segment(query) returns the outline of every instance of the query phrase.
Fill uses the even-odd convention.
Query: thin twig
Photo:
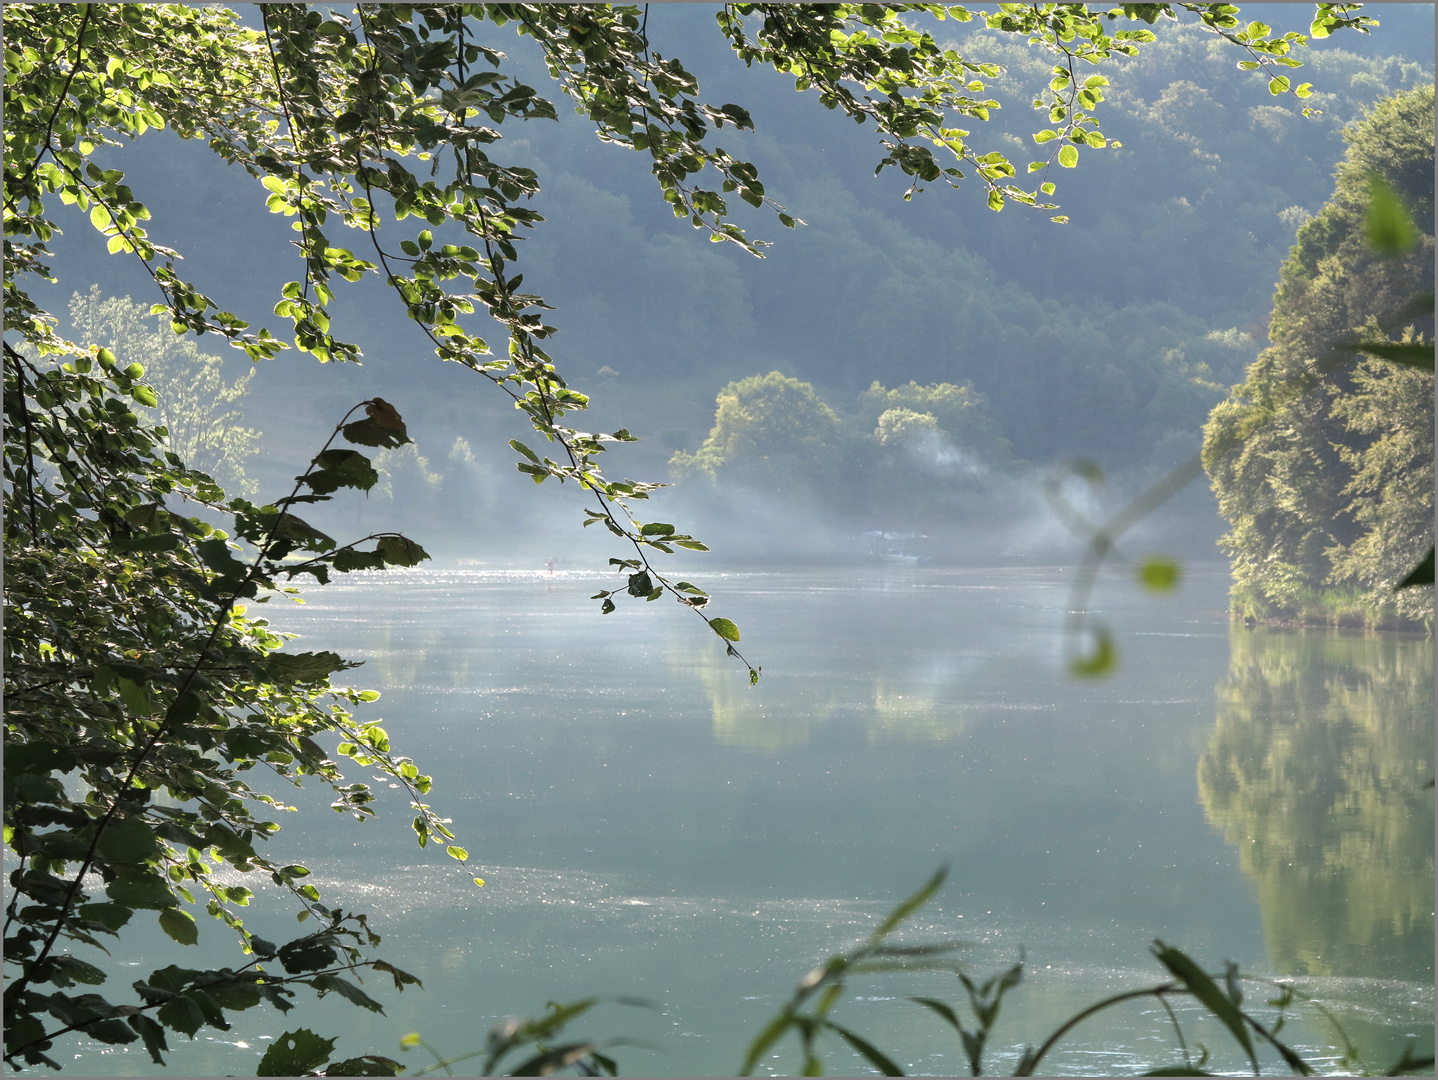
[[[29,518],[33,541],[38,544],[39,540],[38,519],[35,490],[38,483],[38,477],[35,467],[31,417],[26,400],[27,390],[18,352],[11,347],[7,341],[4,345],[5,355],[11,358],[15,368],[18,386],[17,398],[22,415],[26,447],[26,462],[24,472],[26,479],[26,490],[28,498]]]

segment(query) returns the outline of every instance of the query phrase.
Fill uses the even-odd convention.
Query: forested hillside
[[[1120,148],[1086,152],[1077,170],[1055,169],[1065,226],[1015,204],[994,215],[973,192],[925,191],[903,202],[903,177],[873,177],[873,134],[794,95],[791,79],[741,66],[709,28],[714,10],[700,5],[655,8],[648,29],[662,53],[682,53],[714,100],[744,100],[758,131],[725,133],[724,146],[755,161],[769,192],[808,225],[783,235],[762,262],[728,245],[707,245],[654,198],[644,162],[599,143],[586,123],[561,109],[558,122],[529,123],[504,148],[539,173],[544,190],[532,204],[550,223],[524,244],[525,283],[544,290],[575,387],[593,396],[593,425],[625,424],[643,440],[614,456],[633,475],[661,474],[675,452],[699,452],[714,422],[715,397],[728,383],[773,371],[812,384],[821,401],[858,423],[868,387],[965,385],[986,404],[986,439],[1002,439],[1014,458],[1040,466],[1075,455],[1095,459],[1122,484],[1144,481],[1198,447],[1203,419],[1258,354],[1278,268],[1301,223],[1321,208],[1343,149],[1340,130],[1380,97],[1431,78],[1431,32],[1314,41],[1303,72],[1316,91],[1306,103],[1269,95],[1263,82],[1235,69],[1236,56],[1196,28],[1169,31],[1134,60],[1113,60],[1100,112]],[[339,374],[301,358],[263,365],[244,404],[246,425],[264,432],[267,454],[249,467],[259,480],[287,478],[317,419],[358,395],[385,394],[411,420],[419,445],[378,464],[383,478],[362,514],[385,515],[392,501],[419,520],[440,549],[458,519],[457,551],[497,537],[495,508],[505,502],[507,524],[548,520],[549,500],[509,500],[529,482],[514,473],[504,441],[523,432],[520,418],[449,365],[437,365],[405,319],[389,319],[364,281],[338,294],[334,311],[365,330],[366,366]],[[264,254],[289,238],[285,219],[264,213],[245,180],[203,148],[147,139],[147,157],[117,152],[136,188],[166,193],[152,230],[163,241],[200,217],[221,243],[186,260],[197,280],[226,281],[241,315],[263,325],[287,271]],[[972,53],[1009,69],[990,89],[1005,107],[990,114],[1014,160],[1033,158],[1030,102],[1017,91],[1047,62],[991,32],[948,22]],[[104,293],[150,303],[152,286],[97,250],[85,265]],[[55,242],[62,259],[89,255],[97,242],[75,230]],[[542,84],[538,63],[516,48],[514,64]],[[1421,25],[1431,9],[1393,14]],[[1253,11],[1282,26],[1282,9]],[[761,236],[775,231],[753,212]]]
[[[1193,175],[1148,171],[1115,145],[1099,175],[1113,187],[1077,187],[1067,212],[1090,232],[1045,222],[1054,184],[948,124],[978,125],[1001,68],[945,50],[906,21],[918,5],[724,5],[722,31],[743,59],[816,83],[821,104],[876,128],[888,163],[902,166],[869,188],[844,178],[856,151],[834,128],[795,119],[784,76],[732,96],[767,103],[759,134],[736,145],[752,164],[717,143],[754,126],[730,97],[723,68],[702,96],[695,78],[661,51],[693,30],[709,7],[611,5],[6,4],[4,343],[5,1061],[11,1069],[162,1066],[266,1075],[397,1075],[405,1066],[376,1052],[336,1052],[337,1040],[303,1026],[236,1029],[229,1016],[312,993],[383,1014],[381,987],[421,980],[372,951],[383,943],[346,886],[293,857],[342,851],[347,843],[310,830],[315,808],[361,820],[403,805],[418,846],[452,863],[480,924],[447,917],[417,947],[449,969],[511,994],[517,970],[480,943],[511,937],[546,982],[569,961],[610,951],[588,906],[575,953],[550,919],[512,935],[491,918],[509,899],[472,903],[506,832],[520,858],[559,859],[583,820],[646,864],[668,898],[681,898],[666,849],[627,823],[687,820],[675,793],[701,772],[718,781],[706,735],[635,787],[642,756],[548,729],[548,743],[572,742],[582,783],[533,754],[537,797],[495,767],[512,748],[495,718],[522,699],[542,724],[578,700],[615,705],[635,749],[703,713],[572,636],[569,611],[535,603],[551,583],[533,568],[564,534],[526,518],[514,484],[561,486],[610,557],[610,581],[589,599],[596,615],[665,597],[732,668],[731,685],[761,677],[731,600],[681,578],[664,557],[707,545],[659,518],[648,496],[661,485],[627,477],[672,459],[699,504],[768,502],[818,521],[837,508],[871,514],[984,517],[966,492],[988,476],[987,497],[1038,465],[1075,452],[1140,481],[1194,440],[1206,406],[1254,350],[1246,293],[1228,281],[1178,288],[1186,244],[1280,244],[1308,211],[1303,177],[1277,185],[1246,224],[1243,170],[1331,161],[1332,120],[1427,73],[1383,58],[1334,60],[1326,110],[1294,146],[1245,143],[1261,159],[1214,165],[1224,138],[1264,121],[1294,70],[1300,34],[1242,23],[1229,5],[1011,5],[984,19],[1064,63],[1105,61],[1164,35],[1163,75],[1126,87],[1121,63],[1113,80],[1060,73],[1046,82],[1006,47],[1011,78],[1036,75],[1055,177],[1106,145],[1092,113],[1107,87],[1137,141],[1197,157]],[[945,741],[980,711],[1094,705],[1067,692],[1030,702],[1024,684],[1058,677],[1037,632],[1053,637],[1053,582],[1022,585],[1017,606],[1028,609],[977,654],[950,631],[907,615],[917,645],[871,650],[874,731],[928,728]],[[342,682],[360,661],[287,647],[301,634],[329,642],[346,615],[313,634],[260,606],[358,572],[485,552],[496,534],[522,552],[531,573],[425,575],[375,598],[358,623],[379,652],[401,657],[403,692],[429,693],[423,647],[404,628],[432,626],[500,701],[444,687],[456,725],[397,694],[386,726],[371,708],[379,692]],[[902,1074],[882,1051],[826,1017],[850,974],[932,968],[954,945],[887,944],[888,935],[940,887],[944,872],[819,970],[758,1034],[741,1071],[796,1032],[805,1071],[822,1069],[811,1036],[836,1034],[884,1074]],[[1109,802],[1109,758],[1126,756],[1175,793],[1164,755],[1115,741],[1117,754],[1063,717],[1064,734],[1047,716],[1012,764],[991,752],[975,813],[899,808],[872,849],[944,816],[947,837],[1021,800],[1011,776],[1048,791],[1086,770]],[[599,997],[500,1023],[483,1049],[420,1070],[618,1073],[606,1050],[630,1040],[555,1044]],[[1345,425],[1353,492],[1378,496],[1351,514],[1383,535],[1391,483],[1410,477],[1414,445],[1384,442],[1391,405],[1379,372],[1356,377]],[[1186,952],[1155,941],[1153,956],[1176,979],[1089,1007],[1017,1063],[1033,1072],[1078,1019],[1132,997],[1187,992],[1229,1029],[1258,1072],[1250,1030],[1299,1072],[1313,1070],[1241,1005],[1235,964],[1222,991]],[[369,887],[381,876],[376,913],[423,928],[428,916],[406,900],[441,895],[416,864],[389,863],[379,842],[344,880]],[[419,762],[398,752],[423,729],[460,774],[450,791],[505,794],[498,814],[471,802],[484,826],[442,816]],[[853,781],[824,770],[839,814],[801,798],[794,819],[838,834],[878,775],[873,739]],[[978,1035],[921,998],[961,1034],[974,1075],[1000,999],[1024,964],[968,993]],[[934,725],[930,689],[962,682],[999,658],[1019,695],[974,695]],[[1197,18],[1258,73],[1209,90],[1206,56],[1178,18]],[[1020,218],[1056,280],[1008,264],[985,206]],[[906,211],[891,181],[969,171],[951,219],[925,194]],[[1341,201],[1302,234],[1343,267],[1353,208]],[[877,881],[873,866],[814,840],[780,864],[796,875],[813,861]],[[442,579],[526,580],[478,615]],[[914,599],[991,638],[982,609],[957,592]],[[557,793],[588,785],[623,794],[615,816],[578,814]],[[992,832],[1026,875],[1049,825]],[[1320,36],[1371,28],[1349,5],[1318,5],[1308,28]],[[826,619],[849,669],[881,624]],[[1162,696],[1114,700],[1156,728],[1154,710],[1187,681],[1153,665]],[[1132,856],[1071,848],[1130,894]],[[725,952],[693,934],[639,931],[675,971],[673,943],[706,942],[699,965]],[[788,209],[813,220],[767,264],[754,234],[796,225]],[[786,819],[739,780],[724,797],[786,832]],[[476,1017],[508,1014],[520,995],[494,1006],[451,995],[468,1044]],[[1422,146],[1373,156],[1398,189]],[[533,678],[498,657],[496,628],[538,661]],[[732,881],[681,826],[682,862]],[[279,811],[300,811],[299,847],[269,844]],[[511,615],[534,616],[561,630],[554,653]],[[936,662],[924,680],[890,677],[930,647]],[[1163,216],[1219,202],[1197,232]],[[508,822],[557,813],[528,843]],[[370,1051],[386,1037],[371,1017],[355,1027]],[[1095,675],[1113,658],[1096,630],[1101,658],[1069,669]],[[1043,887],[1078,891],[1052,861]],[[967,778],[946,765],[933,773],[942,792]],[[925,864],[952,842],[914,842]],[[1432,1066],[1409,1047],[1396,1072]],[[1129,897],[1097,924],[1107,941]],[[898,804],[924,783],[908,766]],[[535,893],[515,906],[538,910],[558,899]]]
[[[1206,430],[1205,462],[1230,530],[1223,542],[1233,561],[1235,609],[1249,618],[1385,626],[1432,623],[1432,588],[1394,590],[1432,544],[1434,503],[1433,373],[1365,358],[1308,389],[1316,359],[1347,335],[1363,332],[1364,340],[1433,341],[1434,90],[1431,85],[1383,101],[1352,131],[1332,199],[1301,230],[1282,273],[1269,331],[1274,344],[1263,352],[1231,399],[1215,410]],[[1406,205],[1414,233],[1401,254],[1375,251],[1366,227],[1375,176]],[[1407,302],[1427,292],[1427,305],[1399,314]]]

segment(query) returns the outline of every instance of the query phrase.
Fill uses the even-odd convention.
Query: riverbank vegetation
[[[267,859],[263,846],[285,804],[245,774],[329,785],[337,811],[368,818],[373,793],[341,768],[374,770],[408,795],[416,840],[465,865],[471,858],[430,803],[430,781],[365,710],[377,695],[336,681],[353,665],[332,652],[291,652],[256,611],[287,599],[294,579],[416,565],[429,556],[416,539],[389,526],[341,543],[314,523],[328,501],[390,484],[391,496],[445,484],[431,457],[410,456],[414,423],[377,391],[350,398],[311,430],[283,432],[180,403],[187,386],[162,379],[172,356],[139,331],[133,303],[81,296],[66,334],[43,297],[62,229],[93,230],[105,252],[137,265],[163,322],[185,343],[206,334],[258,362],[291,350],[340,366],[364,355],[340,296],[348,285],[371,279],[427,350],[516,407],[532,430],[508,442],[525,482],[555,480],[580,494],[585,518],[620,544],[615,586],[594,596],[599,612],[667,597],[721,639],[742,680],[760,674],[738,651],[740,631],[701,587],[664,572],[658,556],[705,545],[645,511],[655,483],[609,477],[602,455],[635,439],[625,427],[594,433],[570,426],[589,400],[561,374],[543,296],[525,289],[520,239],[541,224],[538,171],[495,152],[503,126],[557,117],[555,106],[517,75],[497,43],[520,40],[605,142],[640,152],[671,211],[718,243],[755,255],[764,247],[729,211],[734,197],[785,229],[802,224],[715,138],[754,127],[744,107],[708,103],[684,65],[651,49],[644,9],[598,5],[370,5],[347,11],[265,4],[250,12],[178,5],[6,5],[5,248],[5,840],[10,850],[5,929],[5,1058],[12,1067],[51,1066],[78,1040],[140,1044],[163,1065],[173,1036],[228,1029],[227,1014],[267,1004],[284,1013],[301,988],[382,1013],[360,973],[402,989],[416,980],[375,953],[381,938],[365,915],[326,906],[304,865]],[[1008,7],[983,18],[989,32],[1043,56],[1034,144],[969,139],[999,103],[986,95],[1001,66],[947,49],[900,17],[973,18],[960,8],[733,4],[718,11],[723,42],[748,64],[774,69],[832,109],[879,131],[881,164],[909,184],[976,188],[988,209],[1056,211],[1056,177],[1121,142],[1100,129],[1104,63],[1141,52],[1182,15],[1264,81],[1268,101],[1307,101],[1312,87],[1290,78],[1306,36],[1240,20],[1230,6]],[[164,132],[207,147],[256,193],[294,248],[295,272],[264,300],[283,333],[258,328],[181,268],[181,249],[202,250],[213,206],[172,230],[119,169],[135,141]],[[1111,368],[1086,368],[1081,329],[1050,322],[1034,332],[1004,403],[982,380],[863,378],[856,406],[866,450],[901,471],[903,449],[940,432],[1000,459],[1007,438],[1021,456],[1052,430],[1053,410],[1035,409],[1024,438],[981,419],[1051,382],[1076,410],[1119,391]],[[107,989],[104,948],[149,915],[179,948],[199,941],[201,909],[236,939],[234,967],[159,966],[122,990]],[[389,1075],[401,1067],[383,1054],[330,1060],[334,1042],[302,1027],[280,1035],[259,1062],[262,1074]],[[600,1045],[553,1046],[565,1014],[499,1033],[491,1049],[536,1049],[519,1069],[608,1068]],[[1249,1049],[1258,1025],[1182,953],[1160,946],[1158,960]],[[220,877],[265,874],[312,930],[286,942],[267,941],[244,922],[260,892]],[[219,476],[244,490],[244,454],[259,438],[295,452],[268,503],[224,492]],[[822,438],[840,438],[844,425],[800,382],[769,377],[752,386],[802,406]],[[247,232],[216,245],[227,285],[236,265],[278,261]],[[1318,38],[1369,23],[1349,5],[1319,5],[1308,32]],[[1199,87],[1170,84],[1158,115],[1192,119],[1210,107]],[[181,360],[205,369],[216,409],[243,396],[213,366],[182,347]],[[1209,378],[1186,352],[1165,362],[1182,385]],[[1028,307],[982,313],[993,327],[1024,326]],[[473,459],[469,446],[445,437],[455,469]],[[1112,436],[1111,413],[1092,413],[1092,434]],[[780,1030],[818,1030],[791,1008]],[[991,1016],[1004,982],[976,991]]]
[[[1282,272],[1269,329],[1272,342],[1207,422],[1204,461],[1230,529],[1222,542],[1232,561],[1234,611],[1250,621],[1386,628],[1432,628],[1432,560],[1434,499],[1433,268],[1433,89],[1431,85],[1384,100],[1350,131],[1333,198],[1301,228]],[[1393,200],[1394,237],[1375,246],[1373,201]],[[1375,346],[1352,362],[1321,368],[1336,346],[1359,338]],[[1427,587],[1397,588],[1428,555]]]

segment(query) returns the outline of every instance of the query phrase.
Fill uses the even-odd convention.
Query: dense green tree
[[[1372,440],[1361,449],[1341,445],[1340,454],[1351,478],[1343,491],[1360,534],[1348,547],[1331,552],[1332,580],[1370,590],[1385,598],[1423,560],[1425,544],[1431,546],[1434,504],[1433,377],[1428,373],[1365,358],[1353,374],[1353,392],[1335,400],[1333,415],[1351,435]],[[1419,622],[1433,615],[1431,591],[1405,588],[1392,598],[1400,617]]]
[[[858,412],[860,419],[874,423],[881,443],[886,443],[884,416],[894,410],[932,417],[934,430],[941,432],[955,446],[964,448],[991,460],[1008,458],[1008,443],[998,437],[984,396],[975,391],[970,384],[941,383],[924,387],[912,380],[904,385],[889,390],[876,380],[860,398]],[[892,418],[888,429],[895,427]]]
[[[250,390],[257,369],[252,368],[237,379],[226,379],[220,356],[200,352],[195,342],[155,326],[146,306],[134,303],[129,297],[102,299],[97,285],[86,294],[74,294],[69,308],[70,320],[79,339],[105,347],[144,368],[144,380],[155,390],[160,424],[166,430],[166,446],[191,468],[212,476],[225,490],[252,497],[258,489],[245,473],[245,461],[256,453],[261,432],[243,425],[242,401]]]
[[[678,452],[670,463],[677,480],[695,473],[749,487],[768,495],[785,495],[831,483],[837,476],[844,432],[838,415],[816,395],[813,386],[775,371],[730,383],[718,394],[714,426],[704,444],[695,453]]]
[[[734,493],[746,491],[803,502],[853,531],[904,526],[934,527],[975,513],[975,485],[993,469],[1016,469],[1007,441],[995,436],[984,398],[969,387],[946,383],[924,386],[914,382],[889,390],[876,381],[858,399],[853,409],[840,413],[820,398],[813,385],[773,372],[730,383],[718,396],[713,428],[704,444],[694,453],[682,451],[670,458],[671,474],[676,481],[701,477]]]
[[[1344,341],[1432,341],[1434,91],[1430,86],[1384,100],[1351,132],[1332,200],[1300,229],[1276,294],[1270,332],[1274,344],[1259,357],[1231,398],[1214,410],[1205,432],[1205,463],[1230,530],[1222,542],[1232,558],[1234,609],[1250,618],[1389,625],[1432,620],[1431,588],[1395,593],[1395,587],[1433,541],[1433,388],[1430,356],[1427,369],[1394,370],[1373,360],[1338,368],[1328,358]],[[1412,232],[1395,252],[1375,249],[1369,226],[1371,203],[1391,189],[1408,209]]]
[[[363,917],[324,907],[303,866],[275,864],[256,847],[276,826],[255,813],[273,803],[240,775],[253,767],[332,784],[338,809],[366,815],[369,789],[343,780],[337,758],[382,771],[411,794],[417,838],[468,859],[423,799],[430,785],[414,763],[391,753],[385,729],[348,712],[372,696],[330,682],[350,665],[331,653],[293,653],[244,607],[274,598],[296,576],[413,565],[427,556],[413,540],[389,531],[341,545],[296,513],[346,487],[368,491],[380,477],[365,448],[403,448],[409,433],[394,406],[373,395],[349,410],[285,496],[263,505],[232,498],[182,460],[135,408],[160,405],[140,363],[96,341],[67,342],[29,287],[49,274],[49,244],[69,206],[147,273],[176,335],[213,333],[258,360],[292,347],[325,362],[356,361],[362,351],[334,319],[339,285],[375,274],[437,355],[491,381],[525,413],[553,458],[514,441],[523,474],[574,482],[589,502],[588,516],[633,546],[634,557],[616,561],[628,584],[595,599],[675,597],[733,647],[738,627],[705,611],[709,597],[651,566],[650,555],[703,544],[631,511],[655,485],[607,478],[597,463],[606,446],[632,437],[579,432],[567,420],[588,403],[555,369],[542,297],[522,291],[518,239],[543,219],[526,202],[540,190],[535,171],[491,156],[505,123],[555,117],[554,105],[514,75],[498,45],[518,31],[604,141],[648,154],[665,203],[712,238],[758,254],[761,245],[731,220],[728,194],[797,226],[767,195],[754,167],[713,144],[716,130],[752,126],[743,107],[706,104],[682,63],[651,50],[641,9],[600,5],[370,5],[344,10],[261,4],[250,27],[226,8],[125,4],[6,4],[5,49],[5,840],[13,855],[6,918],[5,1058],[11,1065],[56,1064],[46,1052],[75,1033],[112,1044],[141,1040],[158,1063],[170,1033],[227,1027],[226,1012],[267,1002],[284,1010],[296,984],[378,1011],[381,1005],[344,976],[362,968],[413,981],[368,952],[379,941]],[[1038,91],[1045,153],[1028,188],[1008,154],[975,145],[963,125],[988,119],[986,91],[999,68],[945,48],[906,19],[974,17],[958,7],[730,4],[718,11],[721,34],[741,59],[791,75],[826,106],[878,129],[885,166],[922,184],[971,182],[995,211],[1010,203],[1054,210],[1051,172],[1109,144],[1095,116],[1107,79],[1081,71],[1155,40],[1151,26],[1185,13],[1236,47],[1275,93],[1309,94],[1288,80],[1303,35],[1240,22],[1231,5],[1014,6],[983,16],[992,30],[1028,41],[1055,62]],[[179,253],[148,234],[151,212],[114,165],[126,143],[163,128],[197,141],[255,180],[269,210],[291,222],[299,269],[273,306],[289,340],[250,325],[179,273]],[[130,1001],[70,989],[103,985],[107,973],[79,956],[147,910],[181,946],[195,943],[200,895],[209,914],[236,932],[244,959],[238,969],[161,967],[135,984]],[[239,914],[256,892],[216,882],[217,867],[265,872],[319,928],[281,946],[254,936]],[[331,1061],[334,1042],[303,1029],[278,1037],[259,1065],[273,1075],[393,1073],[396,1063],[373,1057]],[[573,1010],[496,1034],[487,1062],[541,1044],[515,1071],[606,1066],[593,1043],[555,1046],[552,1035]],[[1311,33],[1365,24],[1349,5],[1318,5]],[[475,323],[508,339],[496,356]],[[364,254],[334,243],[340,229],[354,235]]]

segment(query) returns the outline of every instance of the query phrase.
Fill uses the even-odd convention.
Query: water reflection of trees
[[[1425,787],[1433,775],[1434,658],[1431,641],[1373,636],[1343,636],[1326,631],[1266,632],[1234,628],[1229,676],[1218,688],[1218,719],[1197,773],[1201,797],[1209,818],[1239,850],[1242,866],[1257,881],[1270,959],[1281,972],[1428,979],[1433,971],[1434,830],[1432,792]]]
[[[698,674],[712,709],[714,739],[718,743],[769,752],[806,745],[817,728],[842,714],[861,720],[869,743],[936,743],[959,738],[968,726],[968,714],[957,705],[941,700],[940,688],[922,677],[910,678],[890,674],[868,679],[785,678],[782,674],[766,676],[758,689],[752,689],[732,677],[732,665],[718,648],[671,656],[670,666]]]
[[[875,681],[873,711],[865,721],[869,742],[925,743],[950,741],[961,736],[967,727],[968,717],[965,711],[935,699],[933,688],[881,677]]]

